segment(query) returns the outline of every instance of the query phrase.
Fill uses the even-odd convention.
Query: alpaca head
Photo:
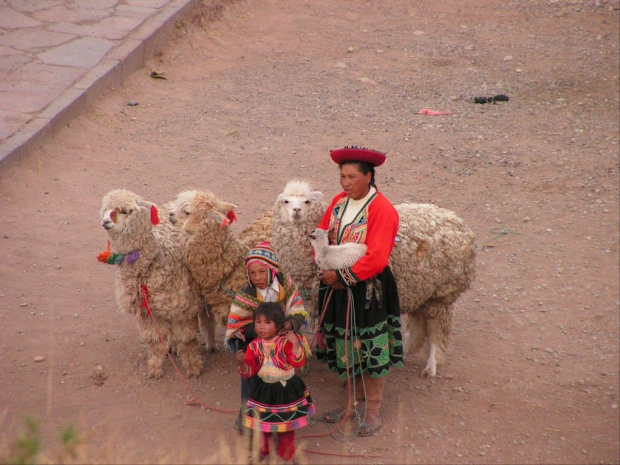
[[[177,228],[189,233],[194,232],[201,224],[210,223],[216,224],[221,227],[226,226],[235,220],[234,210],[236,206],[226,202],[220,201],[213,193],[206,191],[191,190],[179,193],[171,205],[169,216],[169,221]]]
[[[322,196],[321,192],[312,188],[308,182],[296,180],[293,180],[288,182],[283,192],[277,198],[274,210],[279,217],[281,221],[294,224],[301,223],[308,220],[309,215],[316,216],[316,212],[323,212]]]
[[[315,252],[319,247],[329,245],[329,237],[330,231],[321,229],[316,227],[311,233],[307,234],[310,240],[310,242]]]
[[[101,209],[102,226],[107,232],[117,252],[125,252],[140,248],[140,242],[148,236],[154,224],[158,223],[156,216],[156,206],[152,203],[145,200],[138,195],[127,190],[118,189],[111,191],[103,197]]]

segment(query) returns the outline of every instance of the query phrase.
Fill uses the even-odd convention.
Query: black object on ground
[[[492,97],[475,97],[474,99],[474,103],[481,104],[489,103],[493,103],[495,104],[496,102],[505,101],[505,102],[509,101],[509,97],[507,95],[503,94],[499,94]]]

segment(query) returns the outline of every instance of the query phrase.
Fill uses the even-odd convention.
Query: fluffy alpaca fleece
[[[212,193],[207,191],[192,190],[179,193],[172,203],[169,219],[181,233],[180,238],[181,249],[185,262],[199,286],[201,293],[208,303],[209,311],[215,323],[225,325],[235,291],[247,283],[245,260],[249,247],[236,237],[229,226],[235,207],[229,203],[221,201]],[[214,325],[211,325],[206,338],[214,343]]]
[[[175,344],[181,362],[189,377],[199,375],[204,365],[197,338],[199,313],[203,310],[203,302],[197,285],[184,263],[180,248],[171,228],[165,225],[154,226],[151,221],[151,208],[154,204],[127,190],[113,190],[103,197],[101,209],[102,225],[107,231],[113,253],[126,254],[137,251],[138,257],[134,264],[125,259],[117,268],[115,290],[119,308],[135,315],[139,325],[142,340],[148,347],[148,377],[160,378],[163,374],[163,365],[166,358],[166,348],[160,341]],[[156,326],[141,305],[144,298],[141,285],[148,289],[148,302],[156,322]]]
[[[409,334],[404,347],[405,353],[417,350],[427,339],[429,344],[429,353],[426,365],[420,375],[432,377],[436,375],[436,364],[441,361],[450,341],[453,325],[454,303],[462,292],[468,289],[474,277],[475,267],[475,255],[474,234],[454,212],[429,204],[404,203],[396,206],[400,219],[397,241],[390,257],[390,263],[398,286],[401,309],[401,313],[407,314],[407,330]]]
[[[251,248],[262,242],[267,242],[271,243],[273,240],[273,230],[272,226],[273,220],[273,211],[270,209],[261,217],[244,229],[238,236],[241,241],[250,248]]]
[[[338,245],[329,245],[329,239],[330,231],[316,228],[312,233],[308,235],[314,251],[314,257],[318,270],[336,270],[351,267],[366,253],[367,247],[365,244],[349,243]]]
[[[273,246],[279,262],[280,269],[294,280],[304,301],[305,307],[309,314],[313,316],[317,316],[318,283],[315,264],[311,259],[313,252],[308,235],[318,226],[326,207],[322,200],[322,193],[312,188],[310,184],[305,181],[293,180],[288,182],[283,191],[278,197],[273,208],[274,213],[273,222]]]

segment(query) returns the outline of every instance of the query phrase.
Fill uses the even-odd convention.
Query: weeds
[[[18,434],[17,438],[11,443],[3,436],[0,445],[0,463],[15,465],[50,463],[73,463],[78,455],[78,449],[82,442],[73,425],[68,426],[59,432],[60,448],[53,454],[55,459],[51,460],[45,456],[42,444],[39,421],[27,415],[24,420],[25,424],[25,431]]]

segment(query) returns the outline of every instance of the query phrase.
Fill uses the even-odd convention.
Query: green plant
[[[35,463],[36,456],[41,450],[40,428],[38,422],[29,416],[25,416],[26,432],[20,433],[13,447],[9,449],[9,454],[7,462],[11,464],[30,464]]]
[[[65,429],[61,430],[59,435],[64,451],[64,455],[73,458],[77,458],[77,449],[83,442],[81,438],[77,433],[73,425],[68,425]]]

